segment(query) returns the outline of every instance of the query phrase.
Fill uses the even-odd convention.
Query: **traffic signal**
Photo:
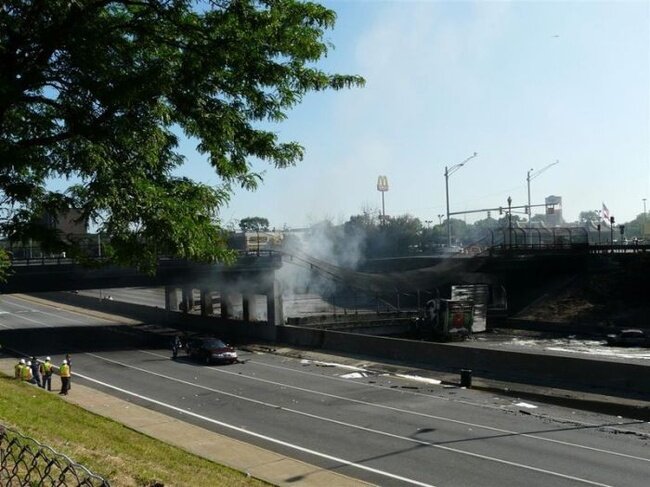
[[[502,215],[503,213],[503,208],[501,207],[499,207],[499,214]]]
[[[490,219],[491,217],[491,213],[489,210],[487,213],[487,218]]]
[[[615,220],[614,216],[611,216],[610,219],[610,224],[613,225],[614,225],[615,221]]]
[[[620,225],[619,230],[620,228],[620,234],[623,235],[624,235],[624,233],[625,225]]]

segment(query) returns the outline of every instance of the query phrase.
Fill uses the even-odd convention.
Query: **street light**
[[[439,225],[442,225],[442,218],[446,215],[442,214],[439,214],[437,215],[439,219]]]
[[[448,246],[451,247],[451,234],[449,202],[449,193],[448,180],[449,176],[458,170],[470,160],[478,155],[475,151],[472,156],[469,157],[460,163],[456,164],[449,168],[445,165],[445,173],[446,201],[447,230],[448,236]]]
[[[509,247],[512,248],[512,222],[511,217],[512,213],[511,208],[512,198],[509,196],[507,200],[508,204],[508,209],[509,229]]]
[[[541,175],[544,172],[551,167],[559,163],[559,160],[557,160],[553,163],[549,164],[535,173],[531,174],[533,170],[532,167],[527,173],[527,179],[526,177],[527,182],[528,198],[528,226],[530,229],[531,215],[531,198],[530,181]]]
[[[642,201],[643,201],[644,209],[644,223],[647,223],[647,219],[646,204],[646,198],[643,198]]]
[[[382,224],[383,226],[386,222],[385,206],[384,195],[389,189],[388,180],[385,175],[379,175],[377,182],[377,191],[381,192],[382,198]]]

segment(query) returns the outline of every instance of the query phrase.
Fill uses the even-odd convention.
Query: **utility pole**
[[[643,198],[644,212],[644,223],[647,223],[647,219],[646,204],[646,198]]]
[[[471,156],[467,158],[462,162],[450,167],[445,166],[445,172],[444,174],[445,178],[446,200],[447,225],[448,243],[448,247],[451,247],[451,229],[449,216],[450,212],[449,203],[449,186],[448,184],[449,176],[458,170],[470,160],[478,155],[475,151]]]

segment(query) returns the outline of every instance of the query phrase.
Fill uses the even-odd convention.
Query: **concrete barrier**
[[[536,385],[567,388],[595,393],[650,400],[650,365],[643,365],[554,355],[484,349],[456,344],[447,344],[382,337],[292,326],[270,326],[264,322],[251,323],[185,314],[147,306],[113,301],[100,301],[92,297],[63,293],[40,296],[55,301],[130,317],[146,322],[163,324],[177,328],[216,334],[235,342],[262,341],[285,344],[300,347],[316,348],[338,353],[358,355],[377,360],[390,360],[434,370],[457,373],[462,369],[472,369],[474,377],[478,377]]]

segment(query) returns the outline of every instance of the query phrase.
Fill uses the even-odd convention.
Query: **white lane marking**
[[[241,400],[311,418],[318,420],[372,433],[442,450],[507,465],[579,482],[602,487],[613,487],[609,485],[532,466],[449,447],[422,440],[402,436],[333,419],[289,408],[259,400],[198,384],[174,377],[152,371],[139,367],[91,353],[85,354],[101,360],[165,379]]]
[[[23,319],[40,325],[43,325],[45,327],[52,328],[56,327],[54,325],[48,324],[41,321],[30,318],[26,316],[24,315],[26,314],[10,313],[17,318]]]
[[[240,373],[232,372],[220,369],[207,368],[216,373],[226,374],[296,390],[350,402],[411,415],[444,421],[506,434],[534,439],[538,440],[562,445],[626,458],[639,461],[650,462],[649,458],[639,457],[622,453],[588,446],[540,436],[473,423],[463,421],[399,408],[355,399],[300,387],[251,376]],[[167,356],[143,350],[139,350],[139,352],[156,356],[163,358],[168,358]],[[381,388],[384,390],[393,390],[391,389]],[[422,395],[426,397],[431,396]]]
[[[502,411],[501,406],[493,406],[488,404],[476,403],[470,401],[454,398],[454,399],[438,396],[434,396],[418,392],[405,390],[397,390],[398,393],[418,396],[437,400],[451,402],[468,405],[485,409],[493,409],[498,411]],[[323,377],[329,380],[336,380],[349,383],[349,381],[336,377],[319,374],[302,370],[259,362],[255,360],[247,361],[261,366],[291,371],[296,373],[318,377]],[[370,388],[374,388],[380,390],[386,390],[386,387],[367,383],[358,383]]]
[[[62,314],[58,314],[45,311],[35,308],[31,308],[15,302],[11,301],[6,301],[10,304],[17,307],[37,313],[50,316],[68,321],[75,323],[86,324],[88,322],[77,319],[67,317]],[[64,310],[59,308],[54,308],[59,311],[64,312]],[[14,299],[20,299],[19,297]]]
[[[376,469],[344,459],[313,450],[291,443],[261,434],[183,409],[131,391],[117,387],[82,374],[75,373],[76,376],[103,386],[140,399],[177,412],[183,414],[251,436],[298,451],[343,464],[352,467],[410,484],[425,487],[435,487],[434,485],[421,482],[393,474],[382,470]],[[193,385],[193,384],[178,379],[170,378],[169,379]],[[87,354],[102,359],[104,358],[91,354]]]
[[[375,407],[395,411],[400,413],[440,420],[495,432],[514,435],[582,449],[646,462],[650,462],[650,458],[639,457],[627,454],[555,439],[516,431],[503,429],[485,425],[424,413],[363,401],[342,396],[337,396],[323,392],[306,389],[286,384],[280,384],[286,387],[322,395]],[[250,360],[249,362],[257,365],[295,372],[299,374],[305,374],[324,378],[330,380],[341,381],[340,377],[335,377],[297,370],[290,367],[284,367]],[[402,394],[407,394],[434,399],[441,399],[448,401],[448,399],[410,391],[396,391]],[[359,382],[358,384],[383,391],[393,391],[393,389]],[[237,376],[264,382],[267,380],[257,377],[253,377],[238,373]],[[234,374],[225,370],[210,369],[217,373],[228,374]],[[144,350],[139,351],[161,357],[165,356]],[[586,424],[590,427],[596,427],[598,424]],[[643,424],[642,420],[637,424]],[[342,381],[349,383],[346,379]],[[466,403],[472,405],[477,405],[472,403]]]

